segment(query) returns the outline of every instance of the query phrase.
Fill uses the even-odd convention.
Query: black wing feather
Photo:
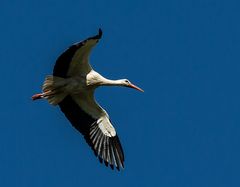
[[[73,57],[77,50],[84,46],[87,41],[93,39],[100,39],[102,36],[102,31],[103,30],[99,29],[99,33],[96,35],[92,37],[90,37],[86,39],[85,40],[75,44],[71,46],[64,52],[60,55],[56,61],[53,71],[53,76],[59,76],[57,77],[67,78],[67,73],[71,62]]]
[[[97,120],[92,117],[80,108],[80,106],[75,102],[71,96],[66,96],[59,104],[60,108],[67,118],[76,129],[81,133],[82,133],[86,141],[91,148],[94,152],[94,153],[99,159],[101,163],[104,162],[107,167],[109,164],[112,169],[115,167],[119,170],[120,167],[125,167],[123,166],[124,158],[123,151],[117,134],[113,137],[109,137],[103,134],[101,130],[98,125]],[[53,72],[53,76],[59,76],[57,77],[67,78],[68,70],[72,61],[72,59],[77,51],[86,44],[88,40],[95,39],[100,39],[102,36],[102,31],[100,28],[98,34],[83,41],[75,44],[71,46],[64,52],[59,56],[54,67]]]
[[[80,108],[78,104],[73,100],[71,96],[66,96],[63,101],[59,103],[60,108],[67,118],[76,129],[81,133],[82,133],[86,141],[91,148],[94,152],[94,154],[98,157],[100,162],[103,163],[103,160],[106,166],[110,165],[112,169],[114,164],[118,171],[120,167],[124,168],[123,161],[124,163],[124,156],[123,152],[118,136],[110,137],[104,135],[98,126],[97,119],[92,118],[92,117]]]

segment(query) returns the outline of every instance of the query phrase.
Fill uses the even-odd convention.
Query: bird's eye
[[[127,80],[125,80],[125,83],[131,83]]]

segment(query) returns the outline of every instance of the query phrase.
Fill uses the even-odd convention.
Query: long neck
[[[122,85],[122,83],[121,79],[119,80],[111,80],[104,77],[98,73],[92,70],[87,76],[87,85],[103,86],[118,86]]]
[[[101,85],[104,86],[122,86],[122,84],[121,79],[117,80],[112,80],[104,78],[103,80],[102,78]]]

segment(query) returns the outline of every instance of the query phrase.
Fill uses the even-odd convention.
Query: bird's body
[[[88,61],[88,58],[92,48],[93,48],[102,36],[102,31],[99,29],[99,34],[95,36],[73,45],[62,54],[57,60],[53,71],[53,75],[47,76],[42,88],[43,92],[39,94],[35,94],[32,98],[34,100],[43,98],[48,100],[49,103],[53,105],[59,105],[62,111],[76,129],[80,131],[84,136],[87,142],[91,147],[98,158],[104,161],[106,165],[110,165],[112,169],[114,166],[118,169],[124,166],[124,154],[119,139],[106,111],[94,100],[94,93],[95,89],[100,86],[124,86],[134,88],[142,92],[142,90],[129,82],[127,79],[113,80],[107,79],[92,69]]]

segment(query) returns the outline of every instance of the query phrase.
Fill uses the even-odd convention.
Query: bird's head
[[[121,79],[121,85],[127,87],[135,89],[139,91],[144,92],[142,89],[137,86],[133,84],[127,79]]]

